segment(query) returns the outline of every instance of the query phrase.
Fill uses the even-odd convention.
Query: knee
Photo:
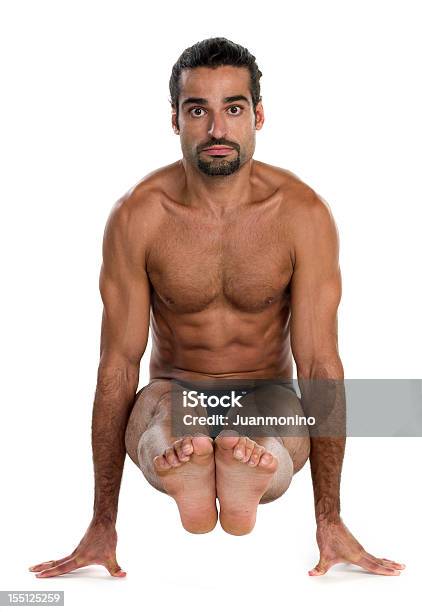
[[[277,470],[274,474],[273,478],[269,486],[261,498],[259,503],[268,503],[274,501],[282,496],[289,488],[294,472],[294,465],[291,457],[286,448],[283,448],[281,453],[278,456],[279,465]]]

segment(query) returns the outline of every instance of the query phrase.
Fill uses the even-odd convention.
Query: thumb
[[[328,570],[330,566],[321,557],[320,560],[318,564],[312,569],[308,571],[308,575],[311,576],[320,576],[325,574]]]
[[[110,574],[114,577],[124,577],[126,576],[126,572],[122,570],[120,566],[115,562],[111,562],[106,566]]]

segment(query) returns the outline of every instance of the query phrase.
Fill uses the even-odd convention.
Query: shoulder
[[[131,261],[136,265],[140,262],[145,262],[149,251],[163,219],[166,215],[165,201],[168,196],[166,192],[171,184],[175,170],[172,165],[152,171],[132,187],[115,202],[110,211],[105,226],[103,240],[103,257],[113,258],[119,255]]]
[[[105,229],[105,234],[110,233],[122,234],[128,241],[132,238],[146,239],[153,234],[165,214],[165,203],[179,170],[176,163],[151,171],[123,194],[114,204],[109,214]]]
[[[177,171],[176,164],[172,164],[150,172],[124,193],[115,203],[111,211],[112,216],[121,221],[133,221],[141,217],[148,218],[159,213],[160,209],[173,181]]]
[[[292,172],[285,169],[260,163],[260,171],[266,176],[270,188],[275,190],[278,205],[280,224],[283,228],[285,238],[290,245],[291,257],[294,265],[298,257],[312,253],[319,258],[322,253],[329,253],[331,258],[337,258],[339,253],[339,234],[332,210],[328,202],[309,185]]]
[[[323,226],[331,227],[336,229],[336,226],[332,210],[328,202],[309,185],[298,176],[292,172],[283,168],[259,162],[261,167],[261,171],[266,177],[271,188],[276,188],[276,192],[280,203],[280,211],[291,220],[291,230],[311,229],[312,228],[317,229]]]

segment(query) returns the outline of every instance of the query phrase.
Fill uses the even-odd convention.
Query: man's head
[[[213,176],[229,175],[236,171],[245,163],[251,159],[255,149],[255,130],[262,128],[264,120],[259,81],[262,74],[257,65],[254,57],[247,49],[224,38],[210,38],[197,43],[183,52],[173,67],[169,84],[172,110],[172,123],[175,133],[180,134],[183,155],[187,162],[194,165],[205,174]],[[231,149],[222,150],[221,146],[226,146]],[[221,149],[209,149],[213,146]]]

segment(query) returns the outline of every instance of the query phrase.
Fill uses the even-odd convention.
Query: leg
[[[189,531],[195,533],[204,533],[213,529],[217,520],[215,481],[214,452],[211,439],[201,431],[196,435],[177,438],[171,435],[171,408],[170,393],[171,385],[170,381],[156,380],[151,383],[138,395],[131,413],[126,431],[126,448],[130,457],[141,470],[148,482],[158,490],[166,493],[175,499],[178,506],[183,526]]]
[[[309,436],[304,434],[281,437],[277,436],[247,437],[235,431],[220,434],[216,440],[216,465],[217,493],[220,503],[220,522],[225,530],[235,535],[250,533],[255,523],[258,503],[266,503],[279,498],[288,488],[293,476],[306,463],[310,449]],[[242,414],[256,415],[261,405],[261,416],[279,416],[283,406],[282,415],[289,416],[296,414],[303,416],[301,405],[295,393],[281,385],[268,385],[254,392],[253,396],[246,397],[243,402]],[[232,411],[230,418],[235,420],[236,415]]]
[[[282,495],[287,489],[292,478],[293,470],[292,462],[285,448],[275,438],[266,438],[254,439],[244,436],[240,436],[238,432],[226,430],[218,435],[215,441],[215,455],[217,494],[220,506],[220,523],[225,531],[234,535],[244,535],[252,531],[256,521],[256,514],[258,505],[267,495],[266,501],[271,501]]]

